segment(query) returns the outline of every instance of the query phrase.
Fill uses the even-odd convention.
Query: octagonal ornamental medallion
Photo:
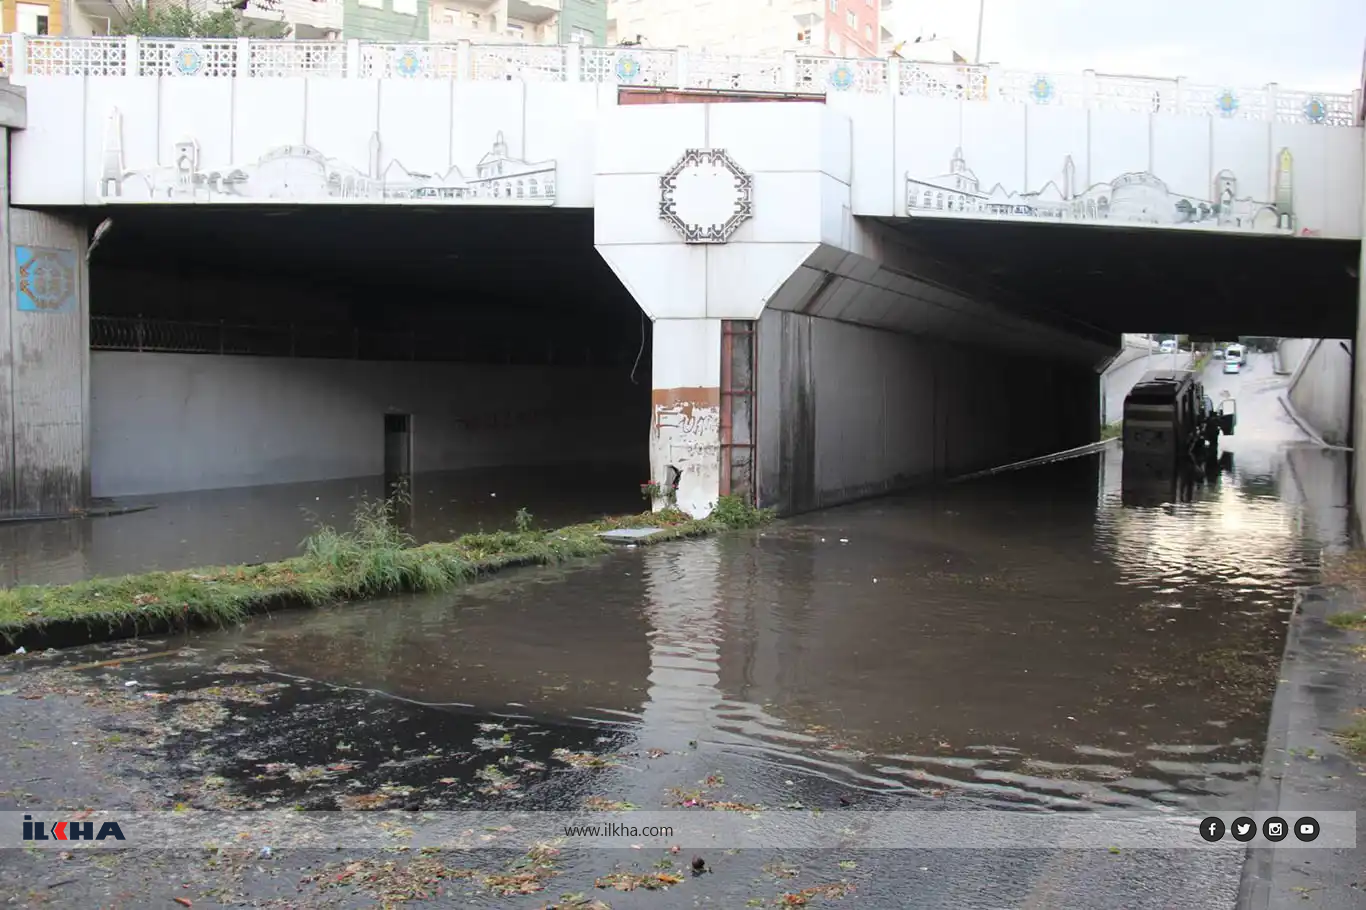
[[[661,193],[660,217],[674,227],[686,243],[726,243],[740,225],[752,216],[752,177],[738,166],[723,149],[688,149],[676,165],[660,178]]]
[[[77,308],[77,271],[76,256],[73,251],[38,247],[14,246],[16,272],[16,308],[23,312],[67,312]]]

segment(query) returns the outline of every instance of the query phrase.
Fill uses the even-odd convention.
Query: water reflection
[[[918,798],[1061,805],[1245,804],[1251,799],[1286,620],[1296,584],[1313,579],[1319,547],[1346,534],[1342,453],[1240,450],[1233,473],[1195,488],[1190,501],[1126,508],[1118,451],[802,517],[758,531],[644,549],[623,549],[588,565],[516,574],[448,596],[402,599],[281,618],[199,640],[206,650],[246,652],[287,673],[421,702],[607,723],[634,732],[640,752],[665,750],[660,766],[691,781],[711,762],[747,779],[734,790],[765,804],[785,803],[799,774]],[[634,766],[611,772],[634,803],[656,805],[662,783]]]
[[[0,524],[0,585],[71,582],[86,577],[208,565],[262,562],[297,555],[300,541],[320,522],[345,527],[359,501],[383,496],[390,479],[375,477],[169,494],[138,499],[156,508],[129,514],[65,521]],[[643,467],[606,464],[584,466],[500,468],[412,475],[408,482],[409,501],[400,511],[400,518],[419,541],[447,540],[469,531],[512,527],[518,508],[528,508],[539,525],[552,527],[642,509],[638,486]]]

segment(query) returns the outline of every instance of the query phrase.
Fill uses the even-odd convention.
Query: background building
[[[966,63],[974,57],[975,23],[972,34],[964,34],[965,19],[961,9],[953,9],[951,15],[946,13],[944,3],[925,0],[880,0],[881,6],[879,56],[895,55],[920,62],[939,63]],[[954,7],[968,5],[960,0]]]
[[[524,42],[540,44],[564,44],[575,42],[591,45],[602,45],[607,39],[606,0],[430,0],[430,41],[469,40],[479,42]],[[347,37],[365,39],[366,35],[353,33],[348,23]]]
[[[879,54],[881,32],[880,17],[882,5],[891,0],[773,0],[768,4],[717,0],[607,0],[607,43],[637,42],[654,47],[686,46],[703,50],[753,55],[808,49],[810,53],[855,57],[873,57]]]

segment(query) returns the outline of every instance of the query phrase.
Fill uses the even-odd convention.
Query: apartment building
[[[688,46],[712,51],[756,55],[795,50],[846,57],[878,57],[882,37],[880,19],[883,4],[892,0],[765,0],[761,3],[738,0],[607,0],[607,43],[638,42],[655,47]]]
[[[426,0],[428,7],[428,34],[431,41],[522,42],[542,44],[561,44],[576,42],[588,45],[602,45],[606,39],[606,0]],[[348,23],[347,37],[365,37],[354,33]]]
[[[62,0],[4,0],[0,5],[0,29],[5,33],[20,33],[28,35],[60,35],[66,33],[64,29],[69,23],[70,16],[66,14],[67,3]]]

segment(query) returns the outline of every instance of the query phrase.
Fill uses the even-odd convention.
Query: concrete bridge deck
[[[1099,427],[1097,368],[1109,361],[1123,331],[1258,321],[1269,335],[1340,336],[1354,321],[1363,191],[1361,95],[1195,87],[1184,82],[787,56],[762,61],[679,50],[237,41],[7,38],[14,105],[5,232],[14,248],[17,302],[0,329],[13,356],[0,375],[15,405],[0,423],[13,468],[0,500],[68,507],[92,491],[91,477],[118,477],[126,492],[168,492],[162,414],[195,425],[194,444],[231,462],[221,476],[282,483],[377,472],[379,413],[409,417],[419,471],[483,465],[543,433],[539,453],[617,437],[584,404],[617,401],[628,414],[634,392],[594,384],[652,374],[647,438],[653,480],[678,482],[679,504],[700,513],[729,491],[794,512],[1091,442]],[[97,325],[224,321],[208,304],[254,308],[295,356],[295,314],[361,331],[406,334],[407,350],[379,358],[420,360],[480,315],[480,337],[629,341],[630,376],[367,370],[276,364],[262,373],[261,350],[122,348],[91,363],[91,316]],[[473,440],[467,415],[479,375],[503,391],[509,413],[539,415],[512,436]],[[330,449],[326,476],[302,474],[305,439],[346,440]],[[627,299],[607,328],[588,328],[592,308]],[[115,226],[87,269],[92,228],[108,215]],[[223,428],[275,428],[252,449]],[[121,452],[104,471],[91,469],[92,452]],[[705,93],[688,99],[648,89],[672,85]],[[296,291],[266,286],[293,268]],[[199,463],[192,453],[169,473],[180,477]]]

